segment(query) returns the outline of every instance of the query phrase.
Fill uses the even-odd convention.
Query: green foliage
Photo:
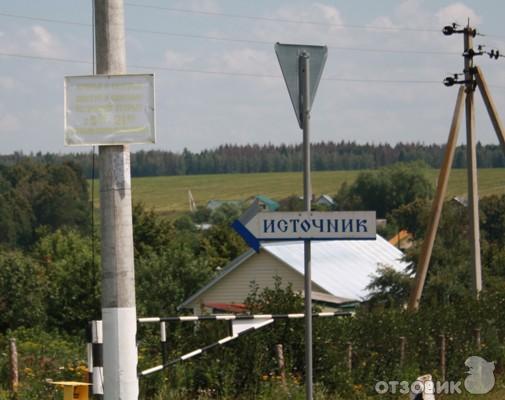
[[[193,219],[195,223],[200,224],[205,223],[210,221],[211,211],[208,207],[204,206],[198,206],[196,211],[192,214]]]
[[[85,358],[85,343],[77,338],[68,336],[54,331],[49,331],[39,328],[18,328],[18,329],[0,334],[0,346],[3,356],[9,347],[9,338],[16,338],[18,355],[19,375],[20,385],[18,389],[18,399],[61,399],[61,389],[57,389],[55,385],[50,385],[47,380],[59,381],[66,380],[86,381],[87,375],[87,370]],[[0,399],[9,399],[13,397],[7,397],[7,385],[9,381],[9,370],[8,357],[0,357]]]
[[[32,203],[36,219],[38,225],[47,225],[55,229],[62,226],[73,226],[89,232],[89,208],[87,188],[87,184],[77,167],[72,163],[60,165],[49,165],[46,169],[46,175],[43,179],[44,185],[41,185],[39,192],[34,194]]]
[[[69,229],[61,230],[59,229],[42,237],[36,244],[33,251],[33,255],[43,267],[47,282],[45,288],[46,296],[44,302],[49,324],[53,328],[57,328],[63,331],[78,333],[84,332],[87,322],[100,316],[100,293],[99,289],[100,273],[99,267],[100,261],[98,257],[93,261],[90,238],[81,236],[77,231]]]
[[[214,225],[209,229],[201,233],[200,250],[201,254],[207,258],[210,266],[213,270],[224,267],[227,263],[240,255],[248,249],[248,248],[242,238],[227,224],[222,224],[218,225]]]
[[[18,327],[28,327],[36,325],[40,326],[45,324],[46,320],[46,315],[45,300],[47,277],[43,268],[33,259],[17,251],[4,251],[0,253],[0,332],[4,332],[7,329],[14,329]]]
[[[89,232],[89,209],[87,185],[78,167],[71,163],[46,165],[26,160],[11,167],[0,167],[0,201],[2,205],[0,213],[0,242],[11,246],[20,245],[24,246],[32,244],[35,239],[35,229],[42,226],[47,226],[54,230],[63,226],[73,226],[84,232]]]
[[[210,214],[210,222],[213,224],[229,224],[235,220],[239,218],[243,210],[240,206],[234,204],[224,203]]]
[[[405,273],[396,271],[396,270],[386,265],[379,267],[375,275],[371,277],[373,281],[366,287],[370,294],[368,300],[371,304],[381,303],[389,306],[394,305],[400,306],[406,303],[409,295],[411,284],[411,277]]]
[[[244,302],[248,310],[253,314],[270,314],[275,313],[279,314],[301,312],[304,307],[303,297],[298,293],[293,290],[291,283],[286,284],[283,288],[282,279],[278,276],[274,276],[272,288],[266,287],[261,290],[259,286],[254,282],[251,283],[251,290]]]
[[[435,307],[424,305],[416,315],[397,308],[382,309],[377,307],[358,309],[355,317],[339,318],[315,318],[313,326],[314,354],[314,374],[317,399],[359,399],[378,398],[374,390],[377,381],[413,381],[422,374],[431,373],[435,379],[442,379],[439,367],[440,335],[445,335],[447,342],[447,379],[455,381],[465,380],[465,360],[472,355],[478,355],[497,362],[497,372],[505,366],[505,293],[503,289],[484,294],[480,301],[467,296],[460,303]],[[155,394],[166,393],[168,398],[185,399],[189,398],[204,399],[212,398],[233,399],[267,398],[274,395],[278,398],[303,398],[304,346],[303,320],[276,320],[272,325],[230,343],[170,369],[168,382],[163,378],[148,378],[150,382],[144,382],[143,391],[145,398],[155,398]],[[254,284],[246,301],[255,311],[267,313],[300,312],[304,305],[301,297],[276,278],[273,288],[259,290]],[[197,329],[172,326],[171,331],[176,335],[170,339],[180,355],[213,342],[227,335],[224,324],[214,321],[201,322]],[[274,345],[283,343],[288,387],[281,386]],[[478,326],[482,333],[482,351],[477,351],[473,332]],[[405,338],[406,348],[404,364],[400,365],[400,337]],[[347,354],[349,341],[353,347],[352,371],[348,370]]]
[[[153,150],[146,151],[141,150],[131,154],[133,176],[157,176],[199,174],[271,172],[301,171],[303,161],[301,144],[295,145],[268,145],[234,145],[226,144],[213,149],[206,149],[199,152],[192,152],[186,148],[181,152]],[[378,168],[399,162],[423,161],[433,168],[439,168],[442,162],[445,148],[442,144],[400,143],[392,145],[386,143],[376,144],[359,144],[355,142],[343,141],[337,143],[331,142],[311,143],[313,169],[317,171],[328,170],[357,170]],[[25,159],[46,163],[61,163],[67,161],[77,162],[82,168],[88,178],[92,176],[92,157],[90,153],[67,153],[63,154],[39,153],[27,155],[17,152],[13,154],[0,156],[0,164],[10,165]],[[500,146],[491,144],[485,145],[478,143],[477,148],[478,168],[505,168],[505,157]],[[455,148],[454,168],[465,168],[465,145]]]
[[[151,252],[138,257],[136,261],[136,278],[137,306],[139,315],[167,315],[176,313],[176,307],[212,276],[213,271],[205,257],[195,256],[190,246],[178,240],[174,240],[159,253]]]
[[[413,316],[395,306],[404,302],[410,278],[385,268],[381,269],[370,287],[374,292],[372,305],[359,310],[355,318],[322,318],[314,320],[314,356],[316,399],[364,399],[371,395],[378,379],[392,380],[411,379],[422,373],[431,372],[438,378],[438,343],[440,334],[446,334],[448,342],[448,372],[450,379],[462,379],[466,357],[479,354],[498,363],[498,372],[505,368],[505,293],[503,288],[505,255],[504,236],[505,196],[481,200],[484,277],[487,290],[479,303],[469,297],[470,277],[466,208],[454,203],[445,205],[421,311]],[[6,350],[8,336],[18,338],[22,378],[21,398],[53,398],[55,389],[44,383],[44,378],[83,380],[82,360],[85,347],[81,339],[86,322],[99,314],[98,257],[93,264],[87,218],[87,194],[78,170],[70,165],[47,166],[28,162],[0,169],[0,251],[0,346]],[[141,380],[142,396],[147,399],[232,399],[303,398],[304,352],[303,320],[280,321],[171,369],[168,376],[161,374]],[[214,226],[205,232],[196,230],[187,214],[171,222],[138,204],[134,208],[134,227],[137,303],[139,316],[176,314],[178,305],[215,275],[218,269],[246,250],[246,246],[227,224],[239,211],[230,208],[217,215]],[[415,167],[402,165],[360,180],[379,193],[363,192],[376,196],[372,203],[382,201],[384,212],[392,212],[395,226],[415,232],[415,245],[407,255],[414,268],[425,231],[429,205],[426,184],[412,181],[419,178]],[[207,321],[196,326],[172,324],[169,328],[170,359],[192,351],[229,335],[226,322]],[[261,290],[254,286],[246,301],[252,312],[282,313],[303,311],[303,298],[276,278],[273,287]],[[138,334],[140,349],[139,366],[147,368],[159,363],[159,336],[156,328],[140,327]],[[283,343],[287,370],[287,388],[280,386],[275,344]],[[0,399],[5,398],[7,377],[6,356],[0,359]],[[407,352],[404,367],[399,366],[399,336],[407,338]],[[483,347],[480,353],[474,347],[473,330],[477,327],[482,330]],[[351,184],[343,193],[356,204],[371,200],[358,197]],[[353,372],[347,371],[347,342],[353,342]],[[421,199],[407,203],[412,198],[398,191],[421,193]],[[9,249],[22,244],[24,252]],[[196,218],[205,218],[206,211]]]
[[[280,206],[279,210],[282,211],[300,211],[304,209],[304,204],[303,199],[299,196],[295,195],[291,195],[279,201]]]
[[[16,244],[25,245],[31,242],[33,234],[33,230],[32,226],[34,222],[34,217],[32,208],[27,199],[15,190],[11,188],[0,189],[0,242],[13,248]],[[0,185],[2,178],[0,174]]]
[[[132,212],[133,218],[132,216],[135,255],[138,256],[147,253],[153,252],[157,253],[164,250],[162,249],[167,246],[175,235],[175,228],[171,222],[155,214],[153,210],[146,210],[142,203],[136,203],[133,208]]]
[[[479,206],[481,214],[481,228],[483,232],[483,238],[491,243],[495,243],[502,246],[505,246],[505,195],[498,196],[496,195],[485,197],[480,200]]]
[[[426,176],[426,167],[419,163],[405,164],[399,163],[378,170],[374,172],[363,172],[359,174],[357,179],[350,185],[343,185],[336,197],[336,203],[341,210],[376,210],[378,218],[385,218],[387,214],[401,206],[408,204],[418,199],[426,199],[432,196],[433,188]]]

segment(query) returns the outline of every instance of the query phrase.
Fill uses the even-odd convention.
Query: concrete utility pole
[[[101,230],[102,283],[103,354],[104,358],[104,400],[133,400],[138,398],[135,289],[131,191],[130,154],[127,145],[99,146]],[[126,73],[124,14],[123,0],[100,0],[95,2],[95,32],[96,70],[97,74],[117,75]]]

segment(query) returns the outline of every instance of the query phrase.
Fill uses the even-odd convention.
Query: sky
[[[464,24],[469,20],[484,36],[475,37],[475,45],[484,44],[487,50],[500,49],[505,55],[505,2],[498,0],[447,1],[441,0],[316,0],[127,0],[125,4],[126,44],[128,73],[155,73],[157,143],[152,145],[132,146],[132,150],[143,149],[181,151],[185,148],[195,152],[225,144],[298,144],[302,138],[274,50],[275,42],[328,45],[328,58],[312,109],[311,141],[355,141],[359,143],[394,143],[403,142],[446,143],[458,87],[446,87],[441,83],[445,77],[463,70],[463,35],[444,36],[440,31],[443,26],[453,22]],[[0,153],[89,151],[91,147],[67,148],[63,145],[63,84],[65,76],[92,74],[92,0],[0,1]],[[483,55],[475,60],[483,69],[499,112],[505,112],[505,57],[495,61]],[[484,143],[499,143],[478,94],[476,104],[477,139]],[[460,143],[466,138],[462,129]]]

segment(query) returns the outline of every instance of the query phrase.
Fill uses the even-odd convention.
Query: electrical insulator
[[[447,36],[452,35],[454,32],[454,27],[449,25],[450,26],[445,26],[442,30],[443,34]]]
[[[500,57],[500,53],[499,50],[494,50],[494,49],[492,50],[488,53],[490,58],[498,59]]]
[[[454,85],[456,81],[455,78],[451,77],[446,77],[448,78],[445,78],[443,82],[445,86],[449,87]]]

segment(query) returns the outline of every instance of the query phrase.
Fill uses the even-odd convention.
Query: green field
[[[164,214],[177,213],[189,210],[188,190],[191,190],[197,205],[205,205],[210,199],[229,200],[245,200],[257,194],[263,194],[277,200],[281,199],[293,194],[301,195],[302,191],[302,174],[298,172],[281,173],[223,174],[207,175],[173,176],[134,178],[132,184],[134,202],[141,202],[146,206]],[[352,182],[361,171],[321,171],[312,173],[313,190],[316,195],[323,194],[334,195],[343,182]],[[480,196],[505,193],[505,169],[480,169],[479,174],[479,184]],[[448,197],[466,194],[466,170],[459,169],[451,171],[448,193]],[[434,169],[429,171],[430,178],[434,185],[439,171]],[[96,183],[95,192],[97,198],[98,189]]]

